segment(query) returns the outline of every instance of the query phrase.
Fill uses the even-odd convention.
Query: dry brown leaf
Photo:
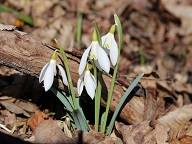
[[[181,20],[182,25],[181,26],[180,34],[185,35],[192,33],[192,29],[191,25],[192,21],[192,5],[190,5],[190,1],[186,0],[161,0],[162,3],[166,9],[168,11]]]
[[[180,132],[187,128],[188,127],[190,119],[192,119],[192,104],[188,105],[186,105],[180,108],[175,109],[175,110],[168,113],[162,117],[157,120],[157,122],[163,125],[167,130],[167,128],[171,129],[169,131],[169,135],[168,140],[170,141],[177,138]]]
[[[147,144],[149,140],[144,137],[153,129],[153,128],[149,126],[149,121],[145,121],[139,124],[131,125],[124,125],[124,124],[120,122],[116,122],[115,125],[116,128],[118,132],[122,135],[123,139],[123,142],[126,143],[136,144],[141,143],[145,143]],[[147,139],[147,143],[146,141]]]
[[[3,118],[4,118],[3,122],[5,125],[10,124],[12,124],[16,122],[17,121],[16,116],[17,115],[13,114],[6,110],[1,110],[0,112]]]
[[[37,127],[40,122],[44,121],[45,117],[45,114],[39,110],[37,110],[34,115],[34,116],[28,119],[27,126],[28,124],[31,128],[33,132],[34,131],[36,127]]]
[[[28,101],[19,100],[21,101],[18,102],[18,106],[25,110],[29,112],[35,112],[38,108],[36,105]]]
[[[191,144],[192,142],[192,136],[184,136],[184,137],[180,139],[180,144]]]
[[[68,143],[66,144],[74,143],[73,139],[70,138],[65,135],[65,134],[56,123],[57,122],[55,122],[51,119],[47,120],[44,120],[38,124],[39,125],[35,128],[34,132],[35,140],[36,143],[50,143],[48,144],[55,143],[59,144]]]
[[[30,114],[28,113],[20,107],[17,105],[11,102],[1,101],[0,103],[8,110],[12,112],[13,113],[18,114],[22,114],[28,117],[30,117]]]

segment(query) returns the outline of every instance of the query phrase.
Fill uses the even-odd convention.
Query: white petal
[[[91,45],[87,48],[83,54],[82,58],[81,59],[78,72],[79,72],[79,74],[80,76],[83,72],[85,68],[87,60],[88,55],[92,45],[92,42]]]
[[[56,68],[56,60],[51,59],[50,62],[51,64],[52,62],[54,73],[55,77],[57,73]]]
[[[108,57],[104,50],[99,46],[97,48],[98,56],[98,60],[99,64],[104,71],[108,73],[109,73],[110,69],[110,62]]]
[[[48,66],[49,66],[49,63],[47,63],[42,69],[40,73],[39,79],[39,83],[40,83],[44,80],[44,76]]]
[[[102,41],[102,45],[103,47],[106,40],[106,38],[107,38],[109,33],[107,33],[107,34],[101,37]]]
[[[51,62],[49,65],[50,66],[48,66],[44,76],[44,85],[45,91],[48,91],[51,87],[53,83],[54,77],[54,66]]]
[[[96,88],[95,83],[92,78],[90,73],[88,74],[87,75],[85,83],[85,87],[88,94],[92,99],[94,98],[95,90]]]
[[[113,66],[115,66],[117,62],[118,56],[118,49],[116,41],[115,40],[113,35],[113,38],[111,42],[110,54],[110,58]]]
[[[97,68],[101,71],[102,71],[102,69],[98,61],[98,59],[96,60],[94,60],[94,62]]]
[[[98,42],[99,41],[93,41],[92,44],[90,55],[90,59],[92,59],[96,60],[98,58],[97,53],[97,46],[99,45]]]
[[[84,74],[82,74],[78,80],[77,85],[78,96],[79,94],[80,96],[83,90],[84,83],[83,80]]]
[[[97,84],[95,77],[90,73],[92,79],[94,83],[94,87],[96,90]]]
[[[66,75],[65,71],[61,65],[57,64],[58,67],[61,74],[63,83],[67,86],[68,86],[67,76]]]

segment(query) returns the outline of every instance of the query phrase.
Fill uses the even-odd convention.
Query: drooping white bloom
[[[88,94],[91,98],[92,100],[94,97],[94,96],[97,84],[95,78],[91,73],[88,67],[88,66],[87,64],[85,72],[83,72],[78,80],[77,87],[78,94],[81,95],[81,94],[83,90],[83,86],[85,86],[85,88]]]
[[[52,56],[51,60],[43,67],[40,73],[39,79],[39,83],[42,83],[40,82],[44,81],[44,85],[45,91],[48,91],[51,87],[53,83],[54,79],[54,75],[55,76],[57,72],[56,67],[57,66],[61,74],[63,82],[67,87],[68,85],[68,83],[65,71],[61,65],[57,64],[56,63],[56,51],[55,51]]]
[[[113,66],[115,66],[117,62],[118,56],[118,49],[117,44],[114,37],[115,27],[115,25],[113,25],[110,29],[109,33],[108,33],[102,37],[102,45],[104,48],[104,49],[109,56],[110,56],[110,60],[111,60]]]
[[[105,51],[100,47],[98,42],[97,39],[97,35],[95,31],[94,30],[92,38],[93,40],[91,44],[85,51],[81,59],[81,60],[79,68],[79,74],[80,76],[83,72],[85,68],[87,61],[88,56],[91,58],[89,59],[93,59],[97,67],[100,71],[104,70],[105,72],[109,73],[110,67],[110,62],[108,57]]]

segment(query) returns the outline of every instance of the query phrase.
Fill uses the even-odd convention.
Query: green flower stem
[[[78,107],[76,99],[73,85],[72,80],[71,78],[69,69],[68,64],[68,60],[65,52],[61,46],[56,39],[54,39],[57,45],[59,46],[60,50],[61,51],[59,51],[62,57],[62,59],[64,63],[65,66],[68,79],[70,89],[71,93],[74,106],[74,110],[77,110]]]
[[[99,123],[98,109],[97,107],[98,99],[97,100],[98,94],[98,89],[96,89],[95,96],[95,131],[98,131]],[[94,62],[94,60],[91,61],[93,68],[94,72],[94,76],[97,81],[97,70],[96,66]]]
[[[118,58],[117,63],[114,70],[113,77],[110,90],[109,97],[108,97],[106,109],[103,123],[101,131],[104,133],[105,132],[107,120],[110,106],[111,102],[114,89],[116,79],[117,73],[118,68],[120,59],[120,53],[122,45],[122,27],[119,19],[117,15],[115,13],[114,15],[115,23],[117,27],[118,31]]]
[[[100,108],[101,93],[102,85],[102,71],[99,71],[98,76],[98,81],[97,85],[98,83],[97,90],[97,94],[95,98],[95,131],[98,131],[99,127],[99,122]]]

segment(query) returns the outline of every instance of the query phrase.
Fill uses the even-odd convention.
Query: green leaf
[[[89,131],[89,129],[87,129],[87,128],[84,117],[83,117],[81,112],[78,108],[76,111],[75,109],[72,113],[73,118],[75,123],[77,127],[77,129],[79,129],[85,131]]]
[[[73,111],[73,106],[71,102],[70,101],[72,100],[68,100],[67,96],[66,95],[66,94],[59,92],[56,88],[52,87],[51,87],[50,91],[51,90],[58,98],[63,104],[68,111],[71,112]]]
[[[101,132],[101,128],[103,127],[104,118],[105,116],[105,112],[104,112],[101,117],[100,124],[100,130]]]
[[[143,76],[145,74],[143,73],[139,75],[131,84],[127,90],[124,94],[119,103],[116,109],[110,122],[109,126],[107,130],[106,135],[110,135],[112,131],[116,118],[123,104],[131,92],[135,87]]]
[[[101,47],[102,47],[102,43],[100,30],[96,22],[94,20],[93,24],[94,22],[94,25],[97,35],[98,42]]]

